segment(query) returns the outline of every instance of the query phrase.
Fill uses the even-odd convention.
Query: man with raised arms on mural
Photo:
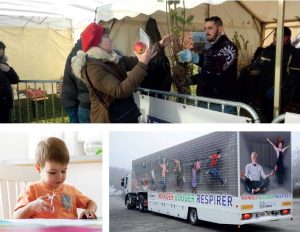
[[[262,166],[257,163],[257,156],[258,156],[256,152],[252,152],[251,155],[251,163],[247,164],[245,168],[245,174],[241,173],[242,178],[245,180],[246,188],[247,192],[251,193],[252,194],[256,194],[261,193],[266,191],[269,183],[269,177],[275,174],[273,169],[269,174],[266,175],[263,170]]]

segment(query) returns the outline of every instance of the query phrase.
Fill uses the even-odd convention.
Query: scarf
[[[78,78],[82,79],[81,72],[86,63],[86,58],[87,56],[91,58],[108,60],[113,62],[117,64],[119,61],[120,57],[116,52],[112,51],[111,53],[107,53],[106,51],[99,47],[91,47],[86,53],[81,50],[77,52],[77,55],[72,58],[71,64],[74,75]]]

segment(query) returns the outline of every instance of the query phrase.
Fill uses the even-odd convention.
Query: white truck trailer
[[[123,178],[121,185],[125,187],[125,204],[128,209],[138,208],[141,212],[147,210],[188,220],[192,224],[197,224],[199,220],[223,224],[239,225],[275,220],[292,219],[292,204],[291,161],[291,137],[290,132],[215,132],[141,158],[133,161],[131,174]],[[280,153],[275,145],[283,145],[283,149]]]

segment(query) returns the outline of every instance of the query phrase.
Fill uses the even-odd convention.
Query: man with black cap
[[[273,38],[273,42],[267,47],[262,51],[261,62],[261,68],[259,88],[259,94],[262,101],[262,110],[265,115],[267,123],[268,122],[272,121],[273,115],[273,110],[274,88],[275,65],[276,47],[276,29]],[[283,49],[282,66],[282,76],[281,87],[282,93],[281,104],[281,108],[283,111],[286,104],[287,93],[288,93],[287,87],[287,83],[289,74],[288,75],[287,69],[288,63],[291,55],[295,49],[291,44],[291,31],[289,27],[284,27]]]
[[[19,82],[19,78],[17,74],[14,69],[7,64],[7,58],[5,55],[5,49],[6,47],[4,43],[0,41],[0,123],[8,123],[9,121],[10,111],[13,106],[13,96],[11,86],[11,84],[15,84]]]

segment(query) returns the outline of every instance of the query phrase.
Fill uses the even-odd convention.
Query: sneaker
[[[226,178],[223,182],[222,186],[224,186],[226,183],[227,182]]]

